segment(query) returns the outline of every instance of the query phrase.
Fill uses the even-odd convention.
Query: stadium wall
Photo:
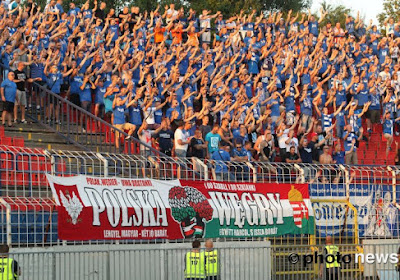
[[[29,280],[35,280],[94,279],[102,280],[110,279],[129,280],[134,275],[136,279],[146,280],[165,279],[182,279],[184,272],[184,256],[190,249],[190,244],[170,244],[105,245],[61,246],[56,246],[45,248],[12,248],[10,256],[19,262],[22,272],[22,277],[29,275]],[[214,246],[218,249],[221,261],[221,273],[222,279],[230,279],[234,280],[245,279],[271,279],[271,243],[267,240],[257,242],[215,242]]]

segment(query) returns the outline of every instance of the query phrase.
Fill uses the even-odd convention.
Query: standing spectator
[[[302,161],[302,163],[306,163],[311,164],[313,159],[313,153],[314,143],[312,142],[308,142],[308,140],[306,137],[302,137],[299,143],[299,149],[300,157]]]
[[[221,140],[221,137],[219,133],[218,135],[219,126],[220,125],[216,124],[212,127],[214,128],[205,136],[205,141],[207,145],[207,156],[210,158],[213,153],[219,149],[219,144]]]
[[[203,139],[202,138],[201,131],[198,129],[196,129],[194,135],[194,136],[191,140],[189,150],[191,151],[190,156],[195,157],[201,159],[205,159],[205,158],[207,154],[207,145]]]
[[[181,158],[185,158],[187,154],[188,146],[191,140],[190,133],[189,131],[191,127],[191,123],[189,122],[184,123],[183,121],[179,121],[178,126],[178,127],[175,132],[174,137],[174,145],[175,153],[176,157]]]
[[[128,94],[125,98],[123,94],[124,93],[120,93],[116,95],[112,105],[113,111],[113,125],[118,129],[122,131],[126,130],[128,131],[128,135],[126,138],[126,140],[130,138],[134,132],[136,127],[132,124],[131,123],[127,123],[125,119],[125,111],[126,107],[125,105],[130,96],[130,94]],[[115,144],[117,149],[121,148],[120,147],[120,133],[119,131],[115,131]]]
[[[393,142],[393,132],[394,124],[395,122],[400,120],[400,117],[396,119],[395,120],[391,119],[391,115],[390,112],[386,112],[384,115],[385,117],[383,121],[383,135],[387,141],[386,158],[388,155],[390,149],[391,151],[391,146]]]
[[[152,147],[151,146],[152,142],[152,138],[154,134],[154,131],[149,128],[149,126],[146,121],[143,121],[142,125],[139,129],[137,133],[140,141],[148,146]],[[144,145],[140,145],[140,154],[145,157],[146,157],[150,156],[151,152],[151,150],[147,147]]]
[[[14,81],[15,76],[14,72],[8,72],[7,79],[4,80],[1,84],[1,97],[3,102],[2,123],[5,126],[7,121],[9,127],[12,127],[12,118],[16,101],[17,87],[16,83]]]
[[[158,143],[160,152],[165,154],[168,156],[172,156],[173,142],[174,138],[174,134],[170,128],[169,130],[168,119],[164,118],[161,123],[161,126],[157,129],[155,130],[153,135],[152,136],[153,140],[157,142]]]
[[[50,58],[51,56],[51,52],[46,62],[44,70],[44,74],[46,75],[46,80],[48,88],[52,92],[57,95],[61,95],[61,86],[63,78],[66,77],[72,73],[73,69],[63,73],[61,73],[56,65],[51,66]],[[51,122],[53,111],[54,111],[55,122],[60,125],[59,104],[58,98],[49,95],[49,108],[45,108],[47,109],[46,115],[47,119],[47,123]],[[52,62],[53,61],[57,58],[53,58]],[[48,70],[50,66],[50,70]]]
[[[24,71],[25,66],[25,62],[20,62],[19,61],[17,70],[14,71],[15,76],[15,80],[13,81],[17,84],[16,103],[15,101],[14,114],[14,123],[17,123],[18,111],[18,106],[20,107],[21,113],[21,123],[25,124],[26,122],[27,124],[25,117],[25,108],[27,105],[26,92],[25,88],[26,78],[27,80],[26,75]]]
[[[265,161],[265,162],[269,161],[273,162],[275,158],[276,153],[275,150],[275,144],[274,137],[271,133],[271,129],[266,129],[264,133],[264,135],[259,136],[256,141],[254,145],[254,149],[258,152],[259,158],[261,161]]]
[[[338,164],[345,164],[345,153],[342,149],[342,147],[339,141],[338,141],[335,146],[335,148],[333,152],[333,163]]]
[[[211,42],[211,19],[216,18],[220,13],[221,12],[217,12],[217,13],[213,15],[209,15],[210,11],[204,10],[203,10],[201,15],[199,16],[200,24],[200,28],[207,30],[202,34],[201,39],[202,43],[210,44]]]
[[[330,149],[329,146],[324,146],[323,151],[324,152],[320,155],[319,160],[319,162],[322,164],[332,164],[333,162],[333,160],[331,154],[329,152]]]
[[[352,133],[352,129],[351,125],[347,125],[345,133],[343,139],[344,139],[345,155],[345,162],[347,165],[352,164],[358,164],[357,149],[356,144],[357,140],[357,136],[353,131]]]
[[[96,0],[94,2],[95,7],[94,9],[95,13],[95,17],[101,19],[104,23],[106,15],[105,11],[106,7],[106,3],[105,2],[101,2],[100,5],[100,7],[97,7],[98,3],[98,1]]]
[[[202,133],[202,137],[204,140],[206,136],[211,130],[212,129],[209,124],[209,117],[207,115],[202,118],[202,123],[199,128]]]
[[[230,141],[233,139],[233,135],[229,127],[229,119],[227,118],[223,118],[221,122],[221,126],[219,127],[218,134],[220,135],[221,141],[222,142],[231,146],[233,146],[233,143]]]

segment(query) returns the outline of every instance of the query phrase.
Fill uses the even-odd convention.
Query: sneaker
[[[86,133],[86,129],[84,128],[82,128],[82,132],[85,133]]]
[[[26,124],[28,122],[24,119],[22,120],[21,121],[22,124]]]
[[[46,121],[48,125],[49,124],[51,123],[51,119],[49,119]]]
[[[32,104],[27,105],[29,106],[30,109],[32,106]]]
[[[17,124],[18,122],[18,120],[16,119],[14,119],[14,123]]]
[[[395,132],[395,135],[398,136],[400,135],[400,133],[399,132]]]
[[[367,130],[370,135],[372,133],[372,129],[369,129]]]
[[[36,108],[38,110],[42,109],[41,108],[40,105],[37,105]]]
[[[55,123],[60,125],[61,123],[61,121],[60,120],[56,120]]]
[[[131,135],[128,135],[125,139],[125,140],[129,140],[131,137]]]

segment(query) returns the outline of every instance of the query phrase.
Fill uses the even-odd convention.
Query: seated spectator
[[[289,152],[286,156],[286,163],[301,163],[301,159],[297,152],[296,151],[296,147],[292,146],[291,148],[290,146],[290,150]]]
[[[221,142],[220,144],[220,148],[211,155],[211,160],[215,161],[214,162],[216,178],[217,181],[228,181],[228,180],[233,178],[227,165],[227,163],[231,161],[230,152],[230,146]]]

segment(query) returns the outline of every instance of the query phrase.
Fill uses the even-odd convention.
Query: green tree
[[[378,15],[377,17],[379,22],[381,26],[383,26],[386,19],[387,20],[389,18],[393,18],[396,23],[400,18],[400,0],[384,0],[383,7],[383,12],[379,14]]]
[[[285,12],[291,10],[294,12],[298,12],[305,9],[310,8],[312,1],[310,0],[260,0],[256,0],[259,2],[261,10],[279,10]]]
[[[345,7],[344,5],[340,5],[334,6],[325,1],[321,3],[321,8],[328,13],[322,22],[321,25],[322,26],[326,25],[327,22],[331,22],[333,26],[339,21],[343,29],[344,25],[345,27],[346,15],[350,15],[351,11],[350,8]]]

